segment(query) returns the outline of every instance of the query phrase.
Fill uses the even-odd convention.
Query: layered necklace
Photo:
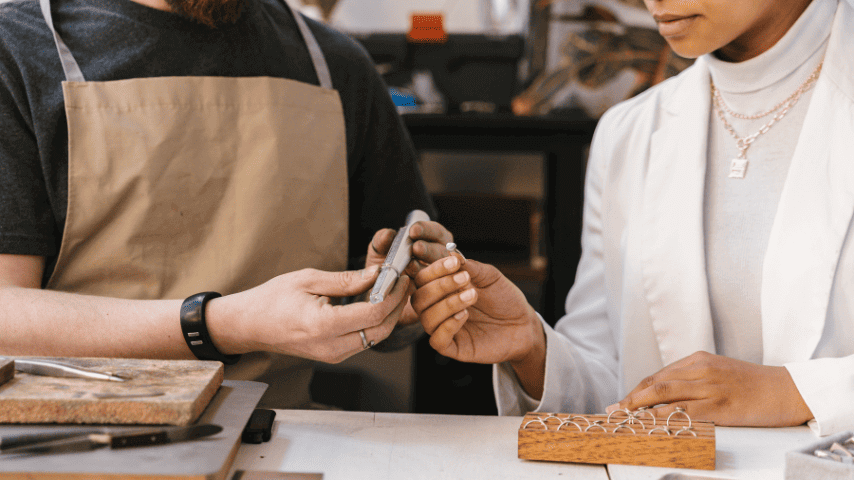
[[[736,113],[729,108],[724,101],[719,90],[715,87],[714,82],[711,83],[712,101],[714,109],[727,131],[736,140],[739,153],[738,158],[732,159],[728,177],[741,179],[745,176],[748,164],[746,153],[751,144],[761,135],[769,131],[774,124],[781,120],[807,91],[813,87],[818,78],[824,62],[821,62],[803,84],[787,98],[769,110],[755,115],[747,115]],[[760,128],[757,132],[745,137],[740,137],[732,126],[727,120],[726,115],[745,120],[757,120],[768,116],[774,114],[772,119]]]

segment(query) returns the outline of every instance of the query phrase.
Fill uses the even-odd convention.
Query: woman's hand
[[[712,421],[717,425],[732,426],[776,427],[800,425],[813,418],[785,367],[764,366],[703,352],[698,352],[666,367],[653,375],[646,378],[619,403],[608,407],[607,412],[626,408],[633,410],[642,407],[662,406],[648,410],[657,417],[667,416],[681,406],[692,419]]]
[[[416,291],[412,299],[412,304],[426,332],[431,336],[430,344],[438,353],[464,362],[487,363],[510,362],[527,392],[536,397],[541,396],[545,358],[545,338],[540,321],[520,290],[493,266],[470,260],[461,268],[461,261],[455,254],[437,261],[420,271],[415,277]]]
[[[385,301],[378,304],[361,302],[344,305],[334,305],[330,298],[359,295],[370,289],[377,277],[377,266],[359,271],[327,272],[311,269],[300,270],[279,276],[253,289],[213,300],[208,305],[208,322],[214,344],[224,353],[243,353],[251,351],[271,351],[331,363],[337,363],[363,350],[362,329],[368,342],[380,342],[391,333],[409,299],[411,282],[408,276],[401,276]]]

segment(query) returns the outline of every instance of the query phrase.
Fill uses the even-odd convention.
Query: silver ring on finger
[[[361,337],[363,348],[365,350],[369,349],[376,345],[374,341],[370,341],[370,342],[367,340],[366,335],[364,329],[358,331]]]

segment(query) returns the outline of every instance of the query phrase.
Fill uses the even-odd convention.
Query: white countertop
[[[717,427],[716,432],[716,471],[685,470],[617,465],[604,466],[526,461],[517,458],[517,433],[522,417],[465,416],[322,411],[278,410],[271,441],[257,445],[243,444],[239,450],[232,470],[323,474],[323,480],[444,479],[529,479],[598,480],[609,480],[656,480],[669,471],[701,476],[745,480],[784,480],[784,452],[819,441],[807,427],[767,429]]]

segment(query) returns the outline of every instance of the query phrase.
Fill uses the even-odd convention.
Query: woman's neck
[[[142,5],[159,10],[171,12],[173,10],[168,4],[165,0],[131,0],[137,3],[142,4]]]
[[[779,8],[775,9],[775,15],[770,16],[731,42],[715,52],[716,57],[727,62],[741,62],[758,56],[772,47],[784,36],[800,17],[813,0],[780,0]]]

